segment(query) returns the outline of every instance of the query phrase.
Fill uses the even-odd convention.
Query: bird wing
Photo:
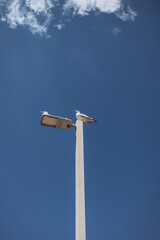
[[[80,116],[83,117],[90,119],[93,119],[88,116],[84,114],[81,114],[80,112]]]

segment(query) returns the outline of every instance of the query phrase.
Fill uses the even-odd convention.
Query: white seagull
[[[47,111],[39,111],[43,114],[41,115],[49,115]]]
[[[79,110],[75,110],[76,114],[76,116],[77,120],[84,121],[82,122],[89,123],[93,123],[98,121],[96,120],[95,120],[84,114],[80,113],[80,111]]]

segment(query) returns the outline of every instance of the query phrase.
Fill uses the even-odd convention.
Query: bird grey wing
[[[90,119],[93,119],[88,116],[84,114],[80,114],[80,116]]]

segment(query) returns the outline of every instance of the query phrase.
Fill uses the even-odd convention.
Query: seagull
[[[47,111],[39,111],[43,114],[41,115],[49,115]]]
[[[76,116],[77,120],[78,120],[88,123],[93,123],[98,121],[91,118],[84,114],[80,113],[80,111],[79,110],[75,110],[76,114]]]

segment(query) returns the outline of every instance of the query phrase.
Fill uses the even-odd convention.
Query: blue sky
[[[75,239],[75,172],[75,134],[74,129],[64,131],[40,126],[40,110],[46,110],[53,114],[72,119],[76,122],[74,109],[78,109],[82,112],[98,120],[97,124],[84,124],[85,147],[86,212],[87,239],[132,240],[160,240],[160,219],[160,136],[160,70],[159,66],[160,58],[160,32],[159,28],[160,16],[160,2],[155,0],[137,1],[130,0],[120,1],[116,0],[86,1],[71,0],[67,1],[38,1],[34,0],[22,1],[18,0],[6,1],[0,0],[0,105],[1,113],[0,124],[1,132],[0,143],[1,149],[0,156],[0,240],[28,240]]]

